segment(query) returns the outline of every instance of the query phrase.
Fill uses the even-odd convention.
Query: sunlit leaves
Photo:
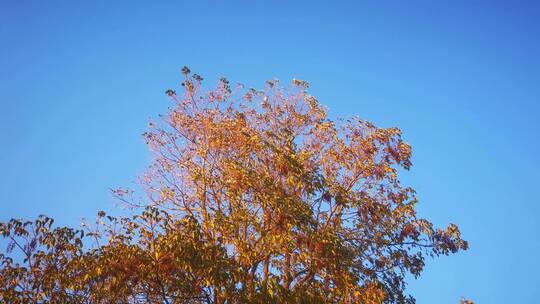
[[[331,120],[316,98],[307,93],[308,82],[295,79],[290,86],[280,86],[277,80],[268,81],[262,90],[244,89],[242,85],[232,87],[226,78],[221,78],[213,90],[202,90],[203,78],[184,67],[183,94],[166,90],[174,105],[158,124],[152,123],[144,138],[153,154],[153,162],[140,180],[145,200],[135,200],[132,190],[113,190],[114,195],[138,212],[132,217],[116,218],[99,211],[95,227],[87,224],[85,233],[67,228],[53,228],[51,219],[42,217],[34,222],[12,221],[0,224],[0,233],[8,242],[7,254],[0,256],[0,300],[15,303],[53,302],[68,303],[414,303],[414,299],[405,293],[405,275],[421,275],[426,256],[446,255],[468,248],[456,225],[440,230],[424,219],[417,218],[415,208],[417,201],[413,189],[401,186],[397,176],[400,168],[410,170],[412,151],[397,128],[379,128],[357,116],[346,120]],[[25,256],[19,265],[11,254],[18,249]]]

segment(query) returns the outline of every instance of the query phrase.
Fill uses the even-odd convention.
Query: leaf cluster
[[[468,247],[455,224],[443,229],[435,228],[427,219],[417,218],[415,190],[401,185],[397,172],[410,169],[412,149],[402,138],[398,128],[379,128],[357,117],[346,120],[329,119],[325,108],[307,92],[308,82],[294,79],[291,85],[281,86],[277,80],[267,81],[263,90],[245,89],[242,84],[232,87],[227,79],[221,78],[213,90],[203,91],[203,78],[184,67],[183,94],[179,95],[172,89],[166,91],[174,105],[158,124],[151,124],[144,137],[154,156],[153,161],[140,181],[146,199],[134,200],[131,190],[117,189],[112,194],[137,211],[133,217],[114,218],[100,211],[95,227],[82,230],[53,226],[51,218],[41,217],[32,223],[15,220],[0,224],[0,234],[9,242],[6,254],[0,255],[0,301],[11,303],[408,303],[414,303],[414,298],[405,292],[407,275],[420,276],[426,258],[455,253]],[[16,248],[24,258],[17,262],[12,253]]]

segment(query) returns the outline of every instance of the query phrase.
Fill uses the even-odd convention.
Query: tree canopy
[[[277,80],[267,81],[262,90],[247,89],[241,84],[231,85],[227,79],[221,78],[216,87],[207,91],[203,86],[203,78],[184,67],[181,95],[172,89],[165,91],[174,104],[158,123],[150,123],[144,138],[153,154],[153,160],[141,180],[142,200],[132,189],[113,189],[113,194],[133,210],[131,216],[113,217],[100,210],[95,224],[86,224],[79,229],[55,226],[52,219],[42,216],[33,221],[13,220],[0,224],[0,233],[8,242],[8,248],[0,257],[0,302],[15,303],[368,303],[414,303],[414,297],[406,293],[406,275],[417,277],[423,272],[425,258],[455,253],[468,247],[456,225],[452,224],[443,229],[434,227],[430,221],[417,217],[415,190],[400,184],[398,173],[411,167],[411,146],[403,141],[399,128],[380,128],[358,117],[332,120],[316,98],[308,93],[308,82],[294,79],[290,85],[281,85]]]

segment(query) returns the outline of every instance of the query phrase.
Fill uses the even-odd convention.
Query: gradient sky
[[[358,115],[384,127],[399,126],[414,150],[414,168],[401,177],[404,182],[416,188],[420,197],[419,215],[432,219],[437,226],[458,223],[471,248],[468,252],[429,261],[421,278],[410,280],[410,290],[420,303],[457,303],[461,295],[482,303],[535,303],[540,297],[539,169],[540,141],[540,2],[510,1],[381,1],[321,2],[228,1],[40,1],[2,0],[0,4],[0,220],[16,217],[33,217],[44,212],[63,224],[77,226],[81,217],[93,218],[98,209],[119,212],[107,188],[132,185],[151,159],[141,136],[149,119],[165,112],[170,103],[163,92],[170,87],[179,88],[181,66],[186,65],[212,82],[220,76],[260,88],[265,79],[277,78],[287,82],[294,77],[310,81],[312,94],[328,107],[332,116]]]

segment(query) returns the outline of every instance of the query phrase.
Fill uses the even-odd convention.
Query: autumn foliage
[[[241,85],[232,85],[223,77],[214,89],[205,91],[202,77],[184,68],[183,92],[166,91],[174,104],[158,123],[151,123],[144,137],[155,159],[141,179],[142,200],[130,189],[115,189],[113,194],[133,209],[133,216],[116,218],[99,211],[96,224],[87,224],[79,230],[54,226],[51,218],[41,217],[34,221],[13,220],[0,224],[0,233],[8,242],[8,249],[0,257],[0,301],[6,303],[414,303],[414,298],[405,292],[405,275],[421,275],[425,258],[453,253],[467,249],[467,243],[461,239],[458,227],[452,224],[444,229],[435,229],[429,221],[417,217],[415,191],[399,184],[398,171],[411,168],[411,147],[402,140],[400,130],[379,128],[357,117],[335,121],[328,118],[325,108],[307,92],[308,82],[293,79],[292,85],[282,86],[275,80],[267,82],[262,90],[246,89]]]

